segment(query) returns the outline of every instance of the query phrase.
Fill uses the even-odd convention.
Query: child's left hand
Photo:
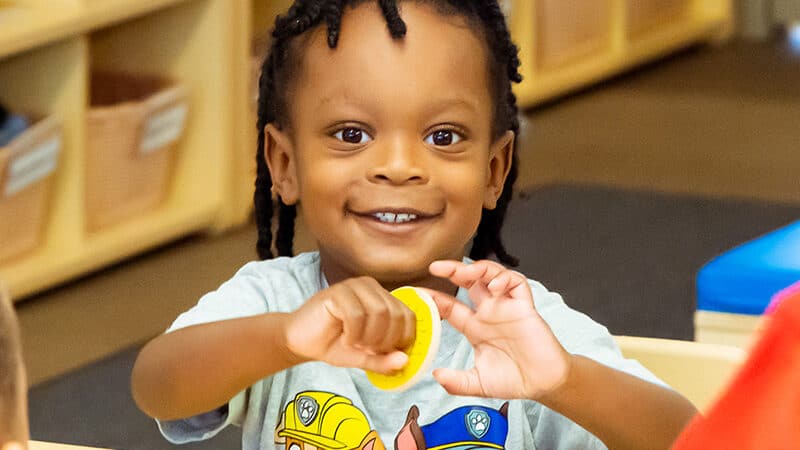
[[[454,261],[438,261],[431,264],[430,272],[468,290],[476,309],[472,309],[451,296],[437,291],[427,290],[437,304],[442,317],[467,338],[475,349],[475,367],[469,370],[436,369],[433,376],[450,394],[509,399],[538,399],[553,392],[565,382],[570,368],[570,356],[558,341],[547,324],[535,309],[531,291],[526,277],[495,262],[484,260],[470,264]]]

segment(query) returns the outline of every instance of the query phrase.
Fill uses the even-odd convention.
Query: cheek
[[[352,158],[330,156],[321,151],[319,155],[315,155],[313,150],[307,150],[297,161],[297,175],[299,184],[302,190],[315,195],[331,195],[342,190],[349,183],[358,178],[363,176],[364,170],[363,163]]]
[[[488,181],[487,173],[485,167],[475,165],[468,170],[452,171],[449,174],[445,173],[442,179],[443,186],[452,202],[469,209],[476,208],[481,211]]]
[[[339,196],[346,184],[347,176],[341,167],[338,171],[328,163],[328,165],[318,164],[311,164],[298,171],[299,184],[300,190],[300,199],[307,208],[313,205],[326,206],[332,206],[331,201]]]

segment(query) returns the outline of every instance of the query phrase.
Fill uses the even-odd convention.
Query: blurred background
[[[169,448],[151,421],[137,411],[128,393],[130,371],[138,348],[248,261],[255,259],[256,228],[251,216],[254,175],[256,81],[274,17],[288,8],[286,0],[0,0],[0,280],[10,289],[20,319],[30,390],[31,433],[34,439],[118,448]],[[697,334],[697,274],[713,257],[800,219],[800,0],[509,0],[502,2],[522,61],[523,83],[515,87],[524,127],[516,145],[523,165],[504,235],[523,272],[563,295],[568,304],[607,325],[614,334],[693,340]],[[196,448],[235,448],[240,441],[234,430]],[[296,250],[314,249],[300,221]]]

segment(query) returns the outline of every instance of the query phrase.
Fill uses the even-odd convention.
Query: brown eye
[[[352,127],[348,127],[340,130],[334,133],[334,137],[344,142],[352,144],[363,144],[370,141],[371,137],[365,132],[361,129]]]
[[[462,137],[457,133],[451,130],[437,130],[432,133],[426,137],[425,142],[432,145],[439,146],[448,146],[452,145],[461,141]]]

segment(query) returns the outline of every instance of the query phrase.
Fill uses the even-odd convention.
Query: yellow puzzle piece
[[[403,390],[415,384],[428,370],[438,351],[441,333],[441,321],[436,304],[428,294],[421,290],[406,286],[393,290],[391,293],[408,307],[416,315],[416,336],[414,342],[403,351],[410,357],[407,365],[399,371],[391,375],[385,375],[369,371],[366,371],[369,380],[380,389],[392,391]]]

